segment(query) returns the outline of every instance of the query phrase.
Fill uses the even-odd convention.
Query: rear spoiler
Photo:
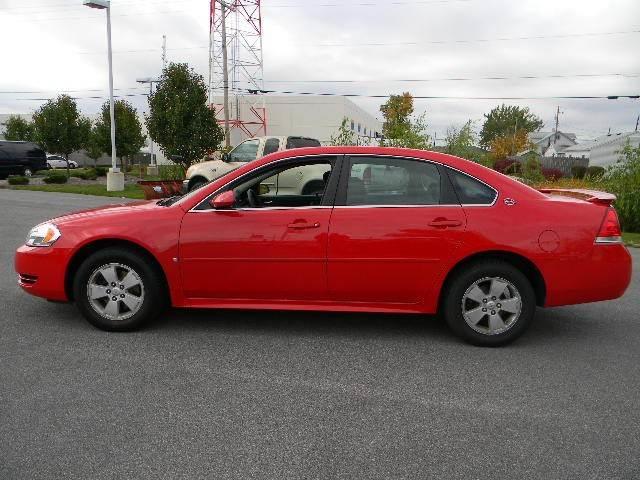
[[[542,193],[549,194],[572,197],[592,203],[605,206],[610,206],[616,199],[616,195],[609,193],[595,190],[581,189],[544,188],[538,190]]]

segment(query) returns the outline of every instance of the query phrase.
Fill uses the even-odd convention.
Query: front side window
[[[235,147],[229,154],[229,158],[231,162],[248,162],[252,161],[256,159],[260,140],[258,139],[252,139],[244,142]]]
[[[270,138],[266,140],[263,153],[265,156],[274,152],[278,151],[280,143],[280,140],[277,138]]]
[[[397,158],[352,158],[351,163],[351,168],[347,186],[346,205],[436,205],[440,203],[441,193],[441,184],[439,171],[436,165],[428,162]]]
[[[230,184],[228,188],[234,191],[235,203],[234,208],[271,208],[275,207],[284,208],[310,207],[322,205],[333,170],[333,157],[324,157],[311,160],[290,162],[277,166],[262,168],[255,172]],[[197,209],[210,209],[209,203],[205,201]]]
[[[447,167],[447,172],[452,182],[460,203],[464,205],[492,205],[498,193],[494,189],[470,176]]]

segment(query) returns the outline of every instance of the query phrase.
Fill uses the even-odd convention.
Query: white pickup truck
[[[183,184],[183,191],[186,193],[247,163],[271,153],[287,149],[320,146],[320,142],[316,139],[297,136],[265,136],[250,138],[240,143],[228,153],[222,154],[221,158],[204,161],[193,165],[186,171],[186,179]],[[323,175],[324,171],[316,171],[308,168],[297,172],[290,171],[286,178],[269,179],[280,194],[313,194],[324,188]]]

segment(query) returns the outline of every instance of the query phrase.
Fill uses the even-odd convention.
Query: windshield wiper
[[[170,197],[159,200],[156,204],[162,206],[169,206],[176,202],[176,201],[182,197],[182,195],[175,195]]]

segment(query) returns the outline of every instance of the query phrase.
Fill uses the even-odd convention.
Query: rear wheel
[[[81,264],[76,273],[73,286],[76,304],[81,312],[89,322],[100,329],[112,331],[123,331],[136,329],[159,314],[164,306],[165,295],[161,272],[137,253],[123,248],[107,248],[91,255]]]
[[[513,341],[524,332],[531,322],[535,312],[535,294],[530,282],[522,272],[507,262],[497,260],[478,262],[461,271],[450,283],[445,294],[443,305],[445,319],[453,331],[468,342],[482,346],[501,346]]]

